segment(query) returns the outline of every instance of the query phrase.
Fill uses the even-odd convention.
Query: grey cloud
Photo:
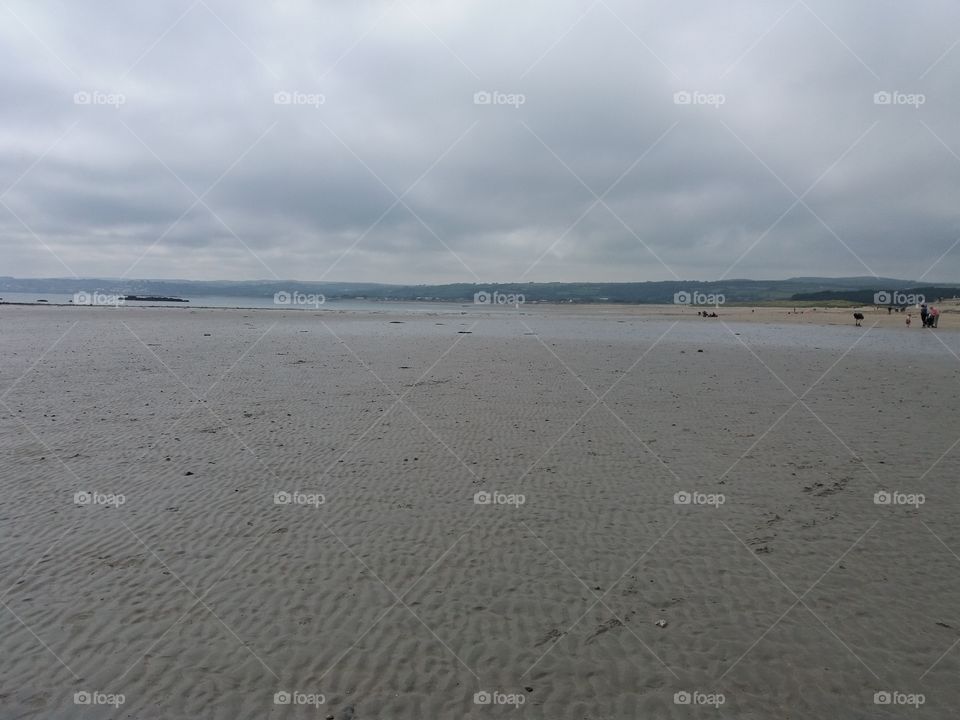
[[[870,274],[918,277],[960,237],[955,201],[960,183],[960,140],[955,123],[959,102],[952,87],[960,62],[955,31],[960,9],[947,2],[925,3],[923,13],[900,3],[598,3],[480,3],[437,7],[425,2],[289,3],[282,6],[207,1],[149,6],[10,1],[0,31],[0,193],[28,171],[2,199],[72,270],[83,275],[120,275],[142,256],[132,274],[143,277],[348,279],[404,283],[485,280],[622,280],[692,278]],[[65,267],[6,209],[0,206],[3,275],[63,275]],[[960,265],[960,250],[939,262],[925,279],[955,281]],[[474,92],[522,93],[521,105],[474,105]],[[78,91],[123,94],[121,106],[73,103]],[[924,95],[921,106],[874,103],[880,91]],[[675,92],[722,95],[720,106],[675,104]],[[275,104],[274,94],[302,93],[305,103]],[[586,210],[626,171],[604,200],[578,221]],[[215,182],[204,202],[174,223]]]

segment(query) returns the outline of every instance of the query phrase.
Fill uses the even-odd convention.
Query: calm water
[[[314,313],[357,313],[356,320],[341,318],[344,331],[363,335],[380,332],[368,322],[370,314],[412,315],[404,332],[423,334],[448,334],[452,326],[480,335],[505,338],[536,333],[547,339],[650,344],[664,334],[661,342],[695,345],[699,343],[738,347],[743,341],[753,348],[771,347],[826,350],[841,356],[846,351],[875,354],[879,362],[894,362],[910,366],[914,357],[955,361],[960,372],[960,333],[946,330],[858,328],[850,324],[822,325],[792,325],[685,320],[676,323],[670,319],[632,316],[614,311],[590,316],[567,314],[555,306],[526,305],[519,308],[460,303],[406,302],[384,302],[355,300],[329,301],[319,305],[275,305],[272,297],[260,298],[219,296],[189,297],[190,303],[128,302],[125,307],[233,308],[302,310]],[[33,303],[44,298],[50,304],[72,304],[73,295],[33,293],[0,293],[4,302]],[[443,315],[449,319],[438,325],[429,315]]]
[[[127,302],[123,304],[130,307],[142,307],[161,306],[182,308],[197,307],[270,309],[321,311],[362,311],[369,312],[434,313],[457,314],[474,310],[474,304],[415,302],[386,302],[355,300],[328,300],[321,304],[297,304],[281,305],[275,304],[272,297],[192,296],[185,296],[189,303],[171,302]],[[50,304],[73,304],[73,294],[0,292],[0,299],[5,302],[18,303],[35,303],[42,298]],[[479,306],[488,310],[487,306]]]

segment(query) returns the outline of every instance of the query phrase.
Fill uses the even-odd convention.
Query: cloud
[[[954,120],[958,101],[951,87],[960,59],[955,34],[960,7],[936,0],[920,15],[903,4],[800,2],[747,3],[497,2],[437,5],[425,2],[286,3],[282,6],[209,0],[144,7],[113,3],[21,2],[6,2],[0,33],[0,244],[5,274],[209,278],[282,278],[400,282],[606,280],[880,274],[924,279],[953,282],[960,269],[960,249],[941,257],[960,236],[955,200],[960,186],[960,139]]]

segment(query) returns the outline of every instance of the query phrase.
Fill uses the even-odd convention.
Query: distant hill
[[[863,305],[898,306],[912,305],[919,301],[937,301],[947,298],[955,298],[960,296],[960,288],[953,286],[902,286],[889,286],[879,290],[836,291],[832,290],[797,294],[791,299],[800,302],[815,302],[828,303],[840,301],[845,301]]]
[[[882,291],[919,292],[930,298],[960,295],[960,284],[921,285],[915,281],[867,277],[831,278],[805,277],[784,280],[662,281],[619,283],[512,283],[420,285],[393,285],[374,283],[283,281],[208,281],[95,278],[24,278],[0,277],[0,292],[47,293],[70,294],[82,291],[95,291],[128,295],[156,295],[195,298],[216,296],[268,298],[279,292],[321,293],[331,300],[362,298],[373,300],[473,302],[475,294],[482,291],[524,295],[525,302],[662,304],[673,302],[676,293],[698,293],[723,295],[726,303],[739,303],[812,300],[827,303],[831,301],[852,301],[862,304],[874,304],[874,293]]]

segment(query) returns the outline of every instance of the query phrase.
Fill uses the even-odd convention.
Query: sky
[[[649,2],[643,0],[311,1],[171,0],[155,3],[0,0],[0,276],[214,279],[283,279],[398,283],[693,280],[870,275],[943,282],[960,282],[960,5],[953,0],[788,0]]]

